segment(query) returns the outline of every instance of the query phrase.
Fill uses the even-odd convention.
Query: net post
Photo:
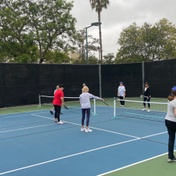
[[[116,113],[116,97],[114,97],[114,104],[113,102],[114,106],[114,113],[113,116],[114,114],[113,118],[117,118]]]
[[[94,99],[94,116],[96,113],[96,99]]]
[[[93,115],[97,115],[96,112],[96,99],[93,99],[94,109],[92,113]]]
[[[38,107],[41,107],[41,95],[39,93],[39,103]]]

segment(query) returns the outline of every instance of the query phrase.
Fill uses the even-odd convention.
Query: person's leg
[[[57,109],[57,116],[58,122],[59,124],[63,124],[63,122],[61,122],[60,117],[61,110],[61,106],[58,106]]]
[[[58,111],[57,113],[57,105],[54,105],[54,109],[55,113],[54,114],[55,122],[58,122],[57,115]]]
[[[90,119],[90,108],[88,108],[86,112],[87,112],[86,127],[90,126],[89,125]]]
[[[144,108],[141,110],[146,110],[146,102],[147,98],[145,96],[143,99],[143,104]]]
[[[54,107],[54,105],[50,111],[50,112],[53,116]]]
[[[81,131],[84,131],[84,125],[85,117],[86,109],[82,109],[82,115],[81,124],[82,126]]]
[[[123,101],[122,100],[122,105],[125,106],[125,102],[124,97],[122,97]]]
[[[176,129],[175,131],[176,125],[176,123],[166,120],[165,123],[165,124],[167,128],[169,137],[168,140],[168,159],[172,159],[171,160],[175,158],[174,153],[174,149],[175,135]]]
[[[122,96],[119,96],[120,102],[120,105],[123,105],[123,101],[121,101],[123,98]]]
[[[148,104],[147,102],[148,106],[148,111],[150,111],[150,98],[148,98],[147,100]]]
[[[90,108],[88,108],[86,112],[87,112],[86,126],[85,132],[93,132],[91,131],[93,130],[89,129],[90,115]]]

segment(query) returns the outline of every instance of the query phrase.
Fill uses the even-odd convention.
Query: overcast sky
[[[176,25],[176,0],[110,0],[110,4],[107,9],[103,9],[101,16],[102,20],[102,28],[103,54],[112,53],[116,54],[118,49],[117,41],[119,37],[122,30],[130,25],[134,22],[136,22],[138,26],[142,25],[146,22],[152,24],[156,23],[163,18],[167,19]],[[72,15],[77,19],[76,27],[79,31],[79,29],[83,29],[87,26],[89,26],[92,22],[96,22],[98,20],[98,16],[96,12],[92,10],[90,5],[89,0],[74,0],[74,6],[72,11]],[[88,34],[98,38],[98,27],[95,26],[88,29]],[[67,0],[70,1],[72,0]]]

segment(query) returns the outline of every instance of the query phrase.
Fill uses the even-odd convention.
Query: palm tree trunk
[[[99,38],[100,48],[99,53],[100,51],[100,57],[99,60],[100,58],[100,62],[102,65],[103,55],[102,42],[102,38],[101,25],[101,13],[102,12],[98,11],[98,22],[100,23],[99,28]]]

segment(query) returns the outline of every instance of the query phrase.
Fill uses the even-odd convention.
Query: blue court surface
[[[80,132],[81,112],[79,107],[71,108],[67,110],[63,109],[61,118],[64,122],[64,124],[60,125],[54,122],[54,118],[49,112],[49,110],[41,110],[25,113],[19,113],[4,115],[0,115],[0,175],[15,176],[95,176],[145,160],[162,154],[167,152],[167,138],[168,138],[164,122],[164,114],[160,114],[162,120],[159,122],[141,119],[124,117],[122,111],[118,118],[113,118],[113,107],[99,106],[97,109],[97,114],[91,116],[90,127],[94,132],[90,133]],[[141,116],[146,116],[146,112],[140,111],[132,112],[134,117]],[[125,110],[126,112],[130,110]]]

